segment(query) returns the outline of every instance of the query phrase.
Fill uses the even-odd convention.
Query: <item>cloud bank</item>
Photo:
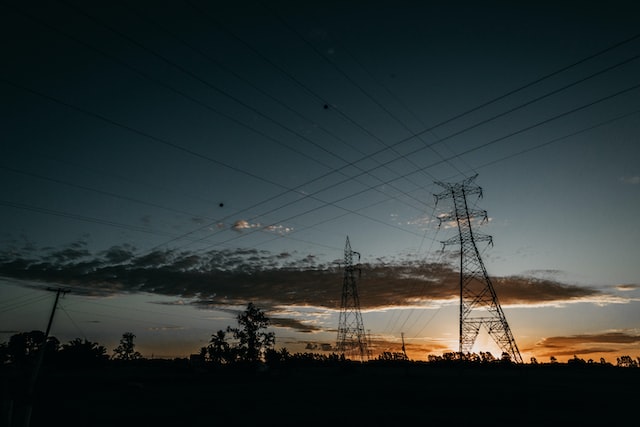
[[[115,246],[94,255],[77,243],[64,248],[24,253],[14,250],[0,251],[0,276],[50,285],[71,287],[73,291],[81,294],[102,295],[125,292],[145,292],[191,299],[202,306],[223,306],[245,304],[249,301],[259,301],[264,307],[287,306],[313,306],[339,310],[343,279],[343,272],[339,265],[318,264],[312,255],[281,252],[277,254],[253,249],[219,250],[200,253],[185,251],[159,250],[138,256],[131,246]],[[363,264],[359,270],[358,286],[362,310],[370,310],[431,304],[459,298],[459,276],[453,265],[444,263],[398,262]],[[491,278],[502,305],[534,305],[591,300],[603,296],[602,292],[593,288],[564,284],[552,279],[520,276]]]
[[[324,343],[314,341],[314,333],[328,331],[320,318],[340,309],[344,272],[338,263],[322,264],[311,254],[289,253],[272,253],[255,249],[213,250],[202,253],[171,250],[159,250],[140,255],[130,245],[116,246],[97,253],[91,253],[81,241],[62,248],[52,248],[14,247],[0,251],[0,277],[39,287],[61,286],[70,288],[74,294],[100,296],[140,292],[177,297],[181,304],[191,304],[196,307],[234,312],[248,302],[256,302],[271,314],[272,326],[285,328],[308,334],[308,345],[324,351],[331,351]],[[392,308],[435,307],[448,304],[459,299],[459,274],[454,263],[438,263],[376,260],[376,262],[363,264],[356,270],[361,310],[380,311]],[[604,304],[625,302],[624,298],[591,287],[572,285],[554,280],[554,274],[529,273],[521,276],[491,277],[501,306],[556,306],[569,303],[583,302]],[[603,333],[590,335],[546,337],[528,349],[520,349],[542,357],[583,356],[610,354],[628,346],[637,346],[640,340],[637,335],[621,333]],[[448,345],[437,341],[407,344],[407,350],[414,355],[436,353],[446,350]],[[398,351],[400,343],[377,336],[372,344],[382,351]],[[621,294],[637,289],[636,284],[622,284],[610,289]]]
[[[616,331],[593,334],[585,334],[577,335],[548,337],[535,344],[535,348],[531,349],[541,356],[571,356],[588,357],[592,355],[601,355],[606,354],[619,355],[623,352],[625,348],[636,348],[640,342],[640,335],[633,333]],[[616,362],[611,359],[610,362]]]

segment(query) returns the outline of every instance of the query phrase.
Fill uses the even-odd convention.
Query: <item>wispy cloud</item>
[[[292,232],[293,228],[288,226],[275,224],[263,226],[259,223],[251,223],[246,220],[242,219],[234,222],[231,227],[234,231],[241,232],[252,229],[259,229],[265,232],[273,233],[281,235],[287,234]]]
[[[256,224],[248,222],[247,220],[242,219],[240,220],[235,221],[231,228],[236,231],[242,231],[248,229],[256,228],[260,227],[260,224]]]
[[[617,284],[619,285],[615,285],[615,289],[622,292],[628,292],[640,289],[640,285],[636,284]]]
[[[614,331],[615,332],[605,332],[597,334],[589,334],[549,337],[545,338],[536,344],[533,349],[536,353],[542,356],[571,356],[575,355],[588,357],[589,355],[600,354],[615,353],[619,355],[622,347],[629,345],[636,345],[640,344],[640,335]]]
[[[294,228],[284,226],[282,225],[270,225],[265,227],[264,226],[264,230],[268,232],[272,232],[281,235],[287,234],[292,232]]]

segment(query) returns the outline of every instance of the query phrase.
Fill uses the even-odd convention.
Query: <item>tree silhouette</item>
[[[63,344],[59,352],[59,358],[62,363],[74,366],[93,366],[98,365],[108,360],[107,349],[103,346],[85,339],[76,338],[67,344]]]
[[[142,355],[137,351],[135,351],[135,347],[134,340],[135,336],[132,332],[127,332],[122,335],[119,346],[114,349],[114,354],[113,358],[119,360],[125,360],[125,361],[141,359]]]
[[[201,354],[209,361],[219,364],[224,364],[232,362],[234,360],[235,356],[227,340],[226,333],[224,330],[220,330],[212,336],[208,346],[202,348]]]
[[[583,365],[587,363],[585,360],[580,358],[576,355],[574,355],[573,358],[568,360],[567,363],[568,364],[574,366]]]
[[[45,340],[45,333],[35,329],[34,331],[18,333],[11,336],[5,348],[6,353],[4,357],[10,362],[16,364],[27,364],[35,361],[36,356],[42,347]],[[47,340],[45,350],[49,356],[56,353],[59,347],[59,339],[50,336]],[[45,359],[50,360],[50,356]]]
[[[240,327],[236,328],[227,327],[227,332],[232,333],[233,337],[238,341],[236,348],[240,360],[247,362],[258,362],[263,360],[265,352],[275,345],[275,334],[272,332],[263,332],[269,326],[270,321],[263,311],[254,306],[253,303],[249,303],[245,311],[238,315],[237,320]]]
[[[623,355],[625,356],[618,357],[617,360],[617,366],[620,367],[630,367],[637,368],[638,366],[638,362],[636,362],[633,358],[628,355]]]
[[[385,351],[383,352],[377,356],[376,360],[388,362],[389,361],[405,361],[409,360],[406,355],[402,352],[397,352]]]

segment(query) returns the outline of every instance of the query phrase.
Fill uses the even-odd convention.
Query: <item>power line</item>
[[[183,45],[191,49],[197,53],[232,75],[236,78],[283,107],[297,116],[302,118],[342,143],[364,155],[363,152],[334,133],[326,129],[311,119],[303,115],[299,112],[280,100],[254,84],[232,70],[224,64],[191,44],[185,41],[163,26],[143,15],[140,11],[136,10],[135,13],[143,20],[157,27],[178,41]],[[334,157],[339,159],[347,164],[340,168],[330,168],[332,173],[340,173],[344,175],[341,171],[347,166],[352,166],[364,171],[354,162],[347,162],[341,157],[312,141],[313,145],[320,148]],[[391,187],[407,197],[416,201],[422,205],[424,201],[412,196],[398,187],[391,185]],[[398,173],[385,165],[384,168],[396,174]],[[309,139],[296,132],[296,135],[306,140]],[[389,195],[374,187],[369,187],[384,194]],[[412,163],[410,160],[396,152],[399,156]],[[389,196],[405,204],[406,202],[400,200],[393,196]],[[380,178],[370,175],[380,182]],[[276,122],[282,126],[280,122]]]
[[[461,155],[456,155],[459,156]],[[406,176],[405,175],[405,177],[406,177]]]
[[[60,99],[30,88],[10,80],[0,77],[0,81],[10,86],[30,93],[89,116],[126,130],[137,135],[170,147],[188,154],[202,159],[231,170],[251,177],[257,180],[282,188],[286,188],[284,185],[223,162],[162,138],[157,137],[128,125],[109,118],[106,116],[75,105],[61,100]]]
[[[183,197],[187,197],[193,200],[209,205],[217,202],[211,199],[201,197],[194,194],[186,194],[184,190],[179,192],[174,191],[170,191],[164,186],[157,185],[148,181],[138,179],[134,179],[114,172],[110,170],[106,170],[95,164],[90,167],[84,164],[80,164],[70,160],[68,158],[62,159],[37,152],[30,152],[29,155],[36,156],[65,165],[80,169],[87,172],[112,179],[115,178],[116,180],[123,181],[129,184],[143,185],[144,186],[159,191],[171,193]],[[195,216],[201,216],[199,213]]]
[[[632,42],[640,38],[640,32],[629,37],[562,67],[500,95],[435,124],[428,128],[416,133],[418,135],[428,132],[489,106],[531,87],[562,73]],[[284,74],[299,86],[325,104],[327,101],[312,91],[305,85],[281,67],[276,64],[244,40],[223,25],[205,10],[194,5],[191,1],[186,2],[202,16],[206,16],[210,21],[214,22],[228,34],[257,55],[266,62]],[[414,136],[402,139],[391,145],[392,148],[413,138]],[[388,148],[384,148],[368,155],[366,159],[384,151]]]
[[[66,309],[61,305],[58,308],[63,311],[63,312],[67,317],[72,324],[78,331],[85,340],[87,340],[87,336],[84,332],[70,315]]]
[[[555,70],[536,79],[496,97],[442,121],[421,132],[427,132],[440,127],[472,113],[480,110],[490,105],[494,104],[515,94],[538,84],[575,67],[605,54],[635,40],[640,38],[640,32],[630,37],[607,47],[601,50],[580,59],[570,64]]]
[[[530,125],[497,138],[491,140],[449,157],[443,160],[435,162],[423,168],[430,168],[442,163],[446,160],[450,160],[487,147],[496,143],[533,129],[588,108],[621,95],[628,93],[640,88],[640,84],[636,84],[618,91],[577,107],[565,111]],[[413,154],[425,149],[423,148],[419,148],[410,152]],[[417,173],[416,171],[406,173],[409,174]],[[393,182],[395,179],[383,183]]]
[[[553,142],[548,142],[543,145],[547,145]],[[404,325],[409,319],[407,318],[403,324]],[[350,213],[348,212],[343,215],[349,215]],[[495,160],[494,162],[497,161],[501,161],[501,159],[497,159],[499,160]],[[527,149],[527,151],[530,151],[530,149]],[[558,140],[557,138],[556,140]]]
[[[582,105],[555,115],[525,127],[509,133],[468,149],[464,151],[448,157],[444,160],[435,162],[423,167],[427,169],[443,163],[445,160],[449,160],[466,155],[470,153],[487,147],[496,143],[533,129],[588,108],[621,95],[625,94],[640,88],[640,84],[636,84]],[[424,146],[410,151],[410,154],[415,154],[425,149]],[[417,171],[411,171],[406,174],[413,174]],[[384,184],[395,181],[393,180],[383,182]]]
[[[493,144],[500,141],[565,116],[587,108],[596,104],[636,89],[640,86],[640,84],[632,86],[596,100],[589,103],[557,115],[501,137],[472,148],[462,153],[457,154],[455,157],[464,155]],[[114,225],[123,228],[134,229],[140,231],[139,227],[133,227],[115,223],[108,221],[98,220],[94,218],[89,218],[67,213],[62,213],[26,205],[16,204],[6,201],[0,201],[4,205],[42,212],[65,217],[85,220],[85,221],[102,223],[108,225]],[[0,79],[9,84],[39,95],[41,94],[20,85],[16,85],[4,79]],[[70,105],[48,96],[44,94],[44,97],[64,105],[68,105],[72,108],[77,109],[79,108]],[[87,111],[88,114],[102,119],[103,116]],[[124,126],[117,122],[105,118],[108,122],[120,126]],[[124,125],[125,128],[131,129],[137,133],[142,132]],[[305,212],[305,214],[318,209],[318,207]],[[438,162],[426,167],[431,167],[441,162]],[[344,199],[354,196],[353,195],[343,198]],[[294,218],[299,215],[288,218],[289,219]],[[148,134],[142,133],[147,136]],[[156,138],[151,136],[147,137]],[[143,231],[148,232],[148,230]]]
[[[25,87],[15,83],[4,80],[6,83],[22,89],[27,90],[35,94],[43,96],[48,99],[74,109],[93,116],[100,119],[105,120],[110,123],[124,128],[160,142],[186,152],[216,163],[220,165],[233,168],[236,171],[243,171],[238,168],[234,168],[228,165],[210,158],[210,157],[201,155],[193,151],[173,143],[153,137],[146,133],[136,130],[129,126],[121,124],[109,119],[104,116],[70,104],[60,100]],[[283,188],[288,188],[267,179],[258,177],[256,175],[246,172],[253,177],[270,183]],[[63,33],[86,46],[96,50],[95,48],[65,33]],[[128,69],[132,69],[138,73],[150,79],[150,77],[144,73],[141,74],[138,70],[131,67],[126,64]],[[344,167],[339,169],[334,169],[329,173],[323,176],[327,176],[337,171],[341,171]],[[406,195],[421,203],[425,203],[421,200],[411,197],[407,192],[402,192]],[[100,51],[99,52],[114,60],[112,56]],[[199,228],[199,230],[210,226],[211,224],[206,225],[206,226]],[[115,59],[119,64],[123,65],[122,61]],[[295,193],[295,189],[287,189],[287,192],[294,191]],[[368,187],[377,191],[381,191],[374,187]],[[27,16],[39,21],[27,14]],[[342,182],[350,181],[348,179]],[[322,203],[327,203],[321,200],[320,200]],[[125,36],[118,32],[119,35]],[[47,27],[52,28],[48,24]],[[153,78],[152,81],[157,82]],[[164,83],[163,87],[167,87]],[[364,173],[369,174],[365,170]]]
[[[515,131],[501,137],[496,138],[477,146],[471,148],[455,155],[450,157],[451,158],[459,157],[489,146],[522,133],[575,113],[581,111],[605,101],[607,101],[616,97],[630,92],[640,88],[640,84],[636,84],[626,88],[597,99],[596,100],[580,106],[555,115],[551,117]],[[443,162],[437,162],[426,166],[428,167],[432,167]]]
[[[401,98],[391,91],[389,87],[381,82],[368,67],[367,67],[343,44],[341,44],[341,49],[345,51],[349,56],[360,68],[364,70],[369,77],[398,103],[406,111],[424,128],[429,128],[426,124],[415,112],[411,110]],[[457,170],[459,174],[464,176],[465,174],[456,167],[454,163],[449,163],[453,168]],[[437,151],[433,146],[429,148],[434,152],[442,159],[442,154]],[[435,138],[439,138],[435,133],[433,129],[429,131]],[[473,172],[475,173],[472,167],[467,164],[466,166]],[[420,141],[426,144],[426,142],[419,138]],[[409,132],[413,133],[415,132],[411,131]]]
[[[634,89],[638,87],[637,85],[632,87],[615,93],[609,96],[605,97],[586,105],[562,114],[524,129],[508,135],[504,137],[489,142],[477,147],[471,149],[450,158],[455,158],[484,147],[488,145],[492,144],[513,135],[530,129],[539,125],[558,118],[563,116],[588,107],[602,101]],[[606,68],[590,75],[573,83],[566,85],[562,88],[553,91],[539,97],[533,100],[512,109],[506,112],[485,121],[492,120],[497,117],[501,116],[531,103],[547,97],[558,92],[595,76],[611,70],[619,66],[627,63],[638,58],[640,55],[637,55],[633,57]],[[480,124],[476,124],[462,131],[455,133],[458,134],[471,128],[478,126]],[[73,184],[75,186],[81,188],[87,189],[87,187],[77,185]],[[111,193],[103,192],[116,197],[123,197],[121,196],[114,195]],[[11,168],[4,167],[7,169],[11,170],[15,172],[20,172]],[[454,133],[443,139],[447,139],[455,135]],[[442,162],[440,162],[427,166],[431,167]],[[31,174],[33,175],[42,178],[42,176],[35,174]],[[334,204],[345,199],[342,199],[332,203]],[[146,203],[138,200],[134,200],[140,203]],[[272,212],[282,208],[282,207],[270,211]],[[61,182],[61,181],[52,179],[52,181]],[[320,190],[321,192],[327,188]],[[345,180],[340,183],[346,182]],[[98,189],[93,191],[99,191]],[[66,183],[68,185],[72,185],[67,183]],[[153,205],[157,207],[157,205]],[[350,213],[354,213],[353,211]],[[446,159],[442,160],[445,161]]]
[[[640,110],[636,110],[631,112],[623,114],[576,131],[544,142],[509,155],[475,167],[477,170],[512,158],[544,147],[567,139],[592,130],[635,115],[640,114]],[[417,337],[426,327],[440,310],[441,306],[415,335]],[[413,308],[408,315],[400,330],[405,330],[404,326],[413,313]],[[418,317],[407,329],[411,330],[419,320]],[[389,322],[385,330],[388,330]],[[453,176],[447,179],[455,178]]]
[[[595,101],[557,115],[551,118],[542,121],[501,138],[497,139],[500,140],[525,131],[573,113],[589,107],[601,102],[636,89],[640,85],[636,85],[599,99]],[[614,122],[633,115],[640,113],[640,109],[632,112],[624,114],[588,127],[564,136],[557,138],[551,140],[507,157],[508,158],[545,146],[561,141],[567,138]],[[405,319],[401,327],[402,330],[412,314],[414,310],[412,309]],[[483,147],[498,141],[493,140],[473,149],[474,150]],[[393,323],[394,327],[399,319],[399,315]],[[388,328],[394,316],[392,316],[387,325]],[[499,161],[504,160],[504,158],[496,160]],[[418,321],[413,322],[412,327]]]
[[[63,0],[56,0],[71,8],[83,16],[105,28],[163,62],[175,68],[181,72],[223,96],[230,99],[268,121],[282,128],[301,139],[310,143],[321,150],[332,154],[325,148],[296,131],[267,115],[261,111],[253,107],[227,91],[215,85],[179,64],[167,58],[161,54],[137,41],[133,38],[122,32],[117,30],[103,21],[87,13],[76,5],[72,4]],[[263,136],[297,154],[323,166],[329,167],[315,158],[277,139],[270,137],[260,131],[259,133]],[[216,109],[215,112],[234,122],[254,131],[258,132],[255,128],[229,115]],[[175,91],[181,94],[184,96],[183,92]]]
[[[173,236],[170,233],[152,230],[145,227],[130,225],[108,220],[92,217],[61,211],[44,208],[27,204],[13,202],[4,200],[0,200],[0,205],[13,208],[54,216],[81,221],[87,222],[119,228],[127,230],[163,236]]]
[[[113,120],[105,116],[60,100],[59,99],[34,90],[0,77],[0,80],[6,84],[26,91],[72,109],[106,122],[157,142],[174,147],[193,155],[203,158],[219,165],[227,167],[237,172],[243,173],[255,178],[272,184],[279,187],[287,189],[287,192],[294,191],[280,184],[239,168],[228,165],[227,164],[178,145],[164,139],[149,134],[132,127]],[[101,223],[105,225],[112,225],[122,228],[137,230],[140,228],[133,226],[129,226],[95,218],[84,217],[70,213],[56,211],[23,204],[0,200],[0,204],[33,211],[70,218],[81,219],[88,222]],[[355,211],[346,209],[335,204],[337,202],[327,202],[312,195],[304,195],[302,199],[310,198],[321,202],[324,206],[331,205],[343,210],[358,214]],[[170,242],[186,237],[194,232],[189,232],[173,238],[169,241],[153,248],[153,250]],[[208,224],[197,229],[198,231],[211,226],[213,224]],[[350,179],[345,179],[341,183],[350,181]],[[364,191],[369,191],[373,189],[369,187]],[[393,226],[382,222],[380,222],[385,225]],[[282,209],[282,206],[274,210]],[[363,171],[360,175],[367,173]]]
[[[497,138],[491,140],[462,152],[446,158],[447,161],[470,153],[489,146],[504,140],[567,116],[613,98],[632,91],[640,87],[639,83],[588,103],[555,115],[551,117]],[[300,214],[288,218],[282,221],[290,220],[293,218],[310,213],[325,207],[324,205],[319,207],[310,209]],[[332,202],[334,204],[350,198],[369,190],[369,189],[354,193]],[[424,167],[429,168],[435,166],[446,160],[441,160]],[[222,242],[227,243],[243,236],[237,236]],[[281,209],[288,205],[284,205],[267,212],[268,213]],[[413,151],[412,154],[424,150],[424,146]],[[302,198],[311,197],[316,193],[312,193]],[[255,230],[244,234],[245,236],[254,232]],[[387,182],[392,182],[399,178],[395,178]],[[417,171],[408,172],[410,175]],[[324,191],[326,188],[317,191]]]
[[[45,300],[49,299],[47,295],[38,295],[34,296],[31,296],[24,300],[17,301],[17,299],[23,297],[16,297],[16,300],[10,303],[3,306],[0,310],[0,314],[2,314],[34,304],[37,304]]]
[[[179,318],[187,320],[206,320],[201,317],[188,315],[177,313],[173,313],[167,310],[150,310],[137,307],[134,312],[160,316],[164,318],[169,317]],[[72,309],[67,308],[68,311],[92,316],[113,318],[118,320],[141,321],[137,318],[120,316],[113,314],[108,314],[97,311],[95,309],[92,311],[88,311]],[[103,307],[111,310],[122,311],[131,311],[127,307],[88,300],[84,300],[81,304],[92,306]],[[143,321],[149,324],[160,325],[172,327],[180,327],[181,325],[174,323],[167,324],[167,322]],[[225,309],[217,310],[225,313]]]
[[[67,212],[62,212],[20,203],[16,203],[0,200],[0,204],[16,208],[57,216],[121,228],[136,231],[140,231],[154,234],[171,236],[171,234],[148,230],[148,229],[96,218],[79,215]],[[114,121],[96,113],[80,108],[57,99],[9,81],[5,79],[0,78],[0,80],[10,85],[27,91],[68,107],[108,122],[109,123],[143,135],[154,140],[162,140],[133,128]],[[312,196],[308,196],[323,203],[323,206],[330,204],[348,212],[359,215],[376,222],[408,232],[408,231],[396,226],[381,221],[357,212],[353,210],[349,210],[336,205],[340,200],[333,202],[325,202]],[[169,242],[184,238],[193,232],[174,237]],[[151,252],[156,249],[167,244],[168,242],[157,246],[147,252]],[[224,245],[225,241],[217,244],[217,246]],[[281,209],[283,206],[272,210],[275,211]],[[200,227],[199,230],[210,226],[210,224],[204,227]],[[288,219],[292,219],[301,215],[296,215]],[[79,186],[74,184],[74,186],[82,187],[88,189],[87,187]],[[368,191],[372,189],[368,188],[363,191]],[[346,178],[342,183],[347,182]],[[7,168],[14,171],[12,168]],[[233,238],[228,241],[234,240]],[[311,212],[316,209],[307,212]],[[108,194],[113,195],[113,193]]]
[[[612,65],[598,71],[582,78],[574,81],[561,87],[529,100],[514,107],[486,119],[480,121],[463,129],[440,138],[437,140],[431,143],[431,145],[437,144],[452,138],[487,123],[516,111],[559,93],[579,84],[610,71],[627,64],[640,58],[640,54],[638,54]]]
[[[46,176],[40,174],[17,169],[0,164],[0,168],[17,174],[21,174],[27,176],[79,189],[92,192],[103,195],[147,206],[165,210],[171,212],[183,215],[196,216],[200,216],[200,215],[154,203],[144,201],[137,198],[122,195],[111,192],[98,189]],[[214,219],[212,218],[204,217],[207,219]]]
[[[252,106],[233,95],[228,91],[199,76],[181,65],[167,58],[161,54],[120,31],[115,29],[101,20],[87,13],[75,5],[72,5],[63,0],[58,1],[72,8],[82,15],[112,32],[123,38],[134,45],[178,70],[218,93],[230,99],[268,121],[336,158],[346,163],[344,159],[332,152],[322,145],[317,143],[304,135]],[[309,155],[298,149],[285,144],[281,141],[270,137],[270,140],[292,151],[297,154],[336,172],[342,173],[340,169],[335,169],[314,157]],[[238,123],[242,123],[246,128],[247,125],[225,114],[224,116]],[[217,114],[222,114],[220,111],[216,110]],[[421,202],[417,198],[416,201]]]
[[[143,20],[158,28],[163,32],[169,35],[183,45],[187,47],[228,73],[232,75],[237,79],[284,108],[291,113],[308,122],[315,128],[319,129],[336,140],[348,147],[362,154],[364,154],[360,149],[333,132],[323,126],[311,118],[304,115],[297,109],[293,108],[283,101],[244,77],[226,65],[203,50],[186,41],[181,37],[177,35],[166,27],[151,19],[139,10],[130,8],[127,4],[123,2],[122,6],[133,11]]]
[[[639,38],[640,34],[638,34],[629,38],[617,43],[568,65],[543,76],[529,83],[519,87],[478,106],[465,111],[449,119],[442,121],[435,125],[416,134],[426,133],[455,120],[501,100],[511,95],[533,86],[543,81],[606,53]],[[566,85],[564,87],[546,94],[533,100],[512,108],[507,112],[512,112],[545,98],[558,93],[586,80],[601,74],[638,58],[635,56],[584,78],[577,82]],[[275,64],[247,43],[228,30],[227,30],[232,36],[238,40],[263,59],[287,75],[299,84],[305,87],[280,67]],[[485,120],[468,127],[458,132],[454,135],[450,135],[432,143],[431,145],[438,143],[488,122],[506,114],[506,113]],[[387,150],[386,147],[358,160],[361,161]],[[413,136],[399,140],[391,146],[396,146],[413,138]],[[461,157],[461,153],[445,159],[448,160]],[[422,150],[417,149],[408,154],[414,154]],[[197,8],[192,4],[190,5],[205,14],[205,12]],[[431,167],[443,162],[438,162],[427,167]],[[304,184],[308,184],[319,179],[317,178]],[[394,181],[387,181],[384,184],[390,183]],[[383,166],[391,162],[387,162],[382,164]]]
[[[331,60],[321,52],[305,37],[276,12],[274,8],[269,7],[264,3],[262,3],[263,8],[269,10],[287,29],[295,34],[320,57],[329,64],[342,76],[370,100],[381,109],[390,117],[399,124],[414,137],[418,138],[425,146],[433,151],[437,155],[442,158],[440,154],[422,140],[419,134],[415,134],[407,125],[367,91],[347,73],[334,61]],[[413,167],[420,168],[411,159],[395,150],[395,145],[389,145],[371,133],[371,135],[385,145],[397,155],[409,162]],[[424,170],[421,172],[432,178],[434,177]]]
[[[292,74],[266,56],[252,45],[232,31],[227,26],[223,24],[210,13],[206,10],[194,5],[193,2],[187,0],[186,3],[196,11],[198,17],[207,17],[208,22],[213,22],[216,26],[224,31],[224,32],[244,46],[265,62],[277,70],[315,99],[326,108],[330,105],[329,101],[298,79]],[[359,129],[364,133],[381,143],[384,147],[383,152],[390,148],[388,145],[366,128],[334,105],[332,105],[331,111],[335,111],[342,118],[348,123]],[[373,158],[372,153],[365,158]]]
[[[398,226],[358,212],[359,211],[342,208],[344,210],[348,213],[358,215],[369,220],[413,235],[420,236],[414,232],[410,231]],[[280,220],[279,222],[286,222],[304,215],[306,215],[326,207],[325,205],[319,207],[311,208],[305,211]],[[225,244],[247,236],[260,230],[255,229],[250,231],[243,233],[218,243],[211,246],[216,246]],[[350,195],[334,201],[333,204],[354,197]],[[282,206],[273,210],[274,211],[282,209]],[[370,190],[364,190],[365,192]]]
[[[476,169],[481,169],[495,164],[530,152],[570,138],[584,133],[607,125],[632,116],[635,115],[640,114],[640,109],[638,109],[609,119],[564,135],[527,148],[500,158],[476,166]],[[456,177],[450,177],[446,179],[451,179]]]

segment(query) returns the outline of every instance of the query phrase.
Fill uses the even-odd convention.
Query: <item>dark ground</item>
[[[529,426],[560,425],[637,425],[637,393],[640,377],[640,369],[605,366],[572,367],[568,365],[434,366],[427,364],[362,365],[299,367],[264,370],[196,370],[186,364],[181,365],[157,363],[143,366],[109,366],[89,369],[44,369],[37,385],[31,426],[198,426],[253,426],[346,425],[397,426],[405,424],[458,426],[462,425]],[[10,372],[3,372],[3,422],[7,423],[7,408],[19,377]],[[22,398],[16,397],[13,403],[13,426],[21,426]]]

